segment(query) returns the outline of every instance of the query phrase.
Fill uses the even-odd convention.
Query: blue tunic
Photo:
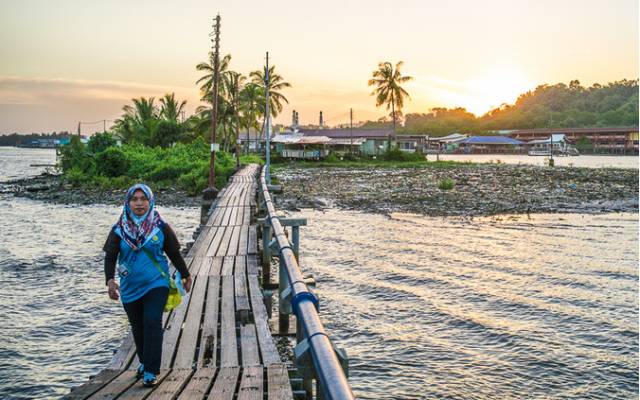
[[[124,304],[135,301],[146,294],[150,290],[159,287],[169,287],[168,281],[160,273],[145,251],[141,250],[135,251],[121,239],[117,270],[120,280],[120,293],[121,299]],[[156,261],[168,278],[169,275],[169,266],[163,250],[164,240],[164,235],[161,229],[156,229],[143,246],[149,252],[153,255]],[[118,227],[114,231],[118,236],[122,238],[122,233]]]

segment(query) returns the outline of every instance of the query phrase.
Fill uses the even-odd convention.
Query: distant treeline
[[[397,130],[401,134],[428,134],[441,136],[456,132],[465,133],[479,133],[497,130],[539,128],[625,126],[633,126],[638,124],[638,80],[624,80],[603,85],[595,84],[587,88],[583,87],[578,80],[571,81],[568,86],[562,83],[554,85],[540,85],[534,90],[520,95],[514,105],[504,104],[480,117],[475,116],[464,108],[432,108],[429,113],[410,113],[405,116],[404,127]],[[368,121],[362,128],[374,128],[391,127],[390,119],[384,119],[377,121]]]
[[[59,133],[55,132],[51,133],[36,133],[28,134],[24,135],[15,133],[8,135],[0,135],[0,146],[17,146],[23,144],[27,144],[35,140],[42,139],[60,139],[65,138],[70,136],[69,132],[64,131]]]

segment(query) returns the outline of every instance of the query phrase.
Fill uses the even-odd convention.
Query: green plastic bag
[[[177,307],[181,303],[182,297],[173,278],[169,280],[169,292],[166,304],[163,311],[168,312],[172,310]]]

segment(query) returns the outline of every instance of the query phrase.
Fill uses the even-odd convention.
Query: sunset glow
[[[478,116],[504,103],[513,104],[519,95],[542,84],[566,83],[576,78],[584,85],[638,78],[638,1],[618,0],[613,8],[609,3],[593,0],[518,2],[495,0],[483,2],[465,1],[449,4],[433,1],[405,0],[393,5],[380,1],[341,2],[329,0],[317,8],[286,0],[275,6],[267,3],[239,4],[225,0],[214,5],[203,0],[192,0],[183,5],[162,1],[130,3],[120,0],[90,4],[79,0],[44,1],[30,0],[15,2],[1,0],[0,33],[0,134],[16,132],[75,130],[78,121],[111,120],[118,118],[132,97],[151,96],[158,98],[170,92],[187,101],[187,113],[192,113],[201,103],[196,81],[201,75],[194,66],[207,59],[212,18],[219,12],[222,18],[222,54],[232,54],[231,68],[245,75],[263,66],[266,50],[277,70],[293,87],[283,92],[289,101],[274,122],[288,124],[293,110],[298,111],[301,123],[317,123],[320,110],[329,124],[347,123],[351,107],[356,120],[377,119],[389,113],[377,107],[366,82],[380,61],[404,61],[403,72],[415,79],[406,85],[412,99],[405,104],[404,113],[425,113],[434,107],[464,107]]]

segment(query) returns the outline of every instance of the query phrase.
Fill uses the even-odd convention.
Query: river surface
[[[582,155],[578,156],[560,157],[554,155],[554,162],[556,166],[564,166],[598,168],[614,168],[639,169],[639,156],[617,156],[595,155]],[[443,154],[438,156],[440,160],[465,162],[464,161],[483,163],[491,163],[522,164],[543,166],[547,165],[550,157],[506,154]],[[436,155],[429,154],[427,159],[432,161],[436,159]]]
[[[309,218],[309,225],[301,229],[301,264],[317,278],[322,318],[333,341],[350,355],[350,382],[359,399],[492,399],[515,398],[556,399],[638,399],[638,214],[563,214],[484,218],[469,220],[432,218],[403,213],[386,216],[336,210],[320,211],[304,210],[294,215]],[[0,300],[5,314],[0,329],[0,399],[58,398],[105,367],[129,328],[120,304],[107,299],[104,284],[101,247],[109,229],[120,213],[120,206],[62,206],[19,198],[0,192],[0,282]],[[50,150],[0,148],[0,181],[41,173],[43,168],[30,165],[54,163],[56,154]],[[198,222],[199,209],[158,207],[164,218],[172,224],[184,244]]]

